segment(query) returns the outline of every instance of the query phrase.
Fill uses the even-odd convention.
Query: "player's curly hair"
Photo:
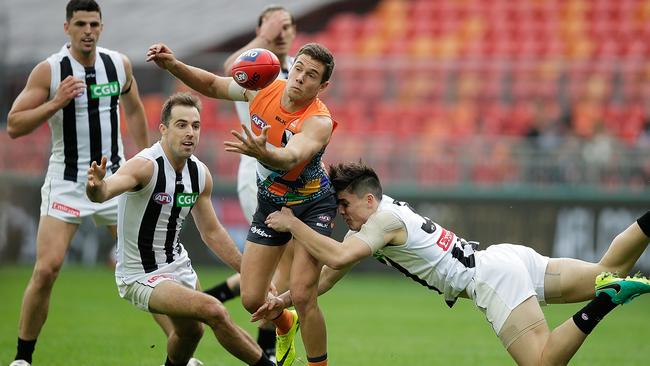
[[[347,191],[352,193],[361,198],[364,194],[371,193],[380,201],[383,194],[381,184],[375,171],[361,161],[357,162],[352,162],[335,164],[329,166],[329,177],[336,192]]]

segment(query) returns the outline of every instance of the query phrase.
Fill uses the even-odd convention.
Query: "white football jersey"
[[[119,97],[126,81],[126,76],[123,58],[118,52],[98,47],[95,63],[92,67],[85,67],[75,60],[66,43],[59,52],[50,56],[47,60],[51,69],[50,100],[54,97],[62,80],[71,75],[86,82],[86,92],[72,100],[69,104],[55,113],[48,121],[52,136],[52,150],[47,175],[54,178],[84,183],[87,178],[87,170],[92,161],[100,161],[102,156],[108,156],[107,168],[109,173],[114,172],[125,161],[120,129]]]
[[[181,173],[176,172],[167,158],[159,142],[135,155],[150,160],[155,164],[152,177],[148,184],[138,191],[125,193],[120,196],[118,206],[118,238],[116,276],[117,284],[128,284],[143,274],[169,270],[165,266],[171,265],[176,261],[187,257],[187,252],[178,240],[183,223],[205,186],[206,173],[204,165],[193,154],[188,160]]]
[[[445,300],[450,307],[454,304],[459,294],[467,287],[475,272],[475,263],[474,252],[470,244],[431,220],[416,213],[407,203],[395,200],[384,194],[377,211],[388,211],[395,215],[405,226],[407,233],[406,243],[402,245],[387,245],[374,253],[375,258],[387,265],[395,268],[408,277],[422,285],[444,295]]]

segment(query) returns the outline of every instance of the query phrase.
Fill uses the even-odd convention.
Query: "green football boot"
[[[596,277],[595,285],[596,291],[596,296],[603,292],[610,296],[613,303],[618,304],[624,304],[629,302],[633,299],[642,294],[650,292],[650,280],[638,274],[634,276],[623,278],[617,277],[613,274],[608,272],[604,272]]]
[[[291,366],[296,358],[295,342],[294,342],[296,334],[300,324],[296,310],[289,310],[293,317],[293,323],[289,331],[283,335],[276,334],[276,358],[277,366]]]

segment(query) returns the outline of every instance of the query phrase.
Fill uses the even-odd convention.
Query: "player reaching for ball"
[[[281,70],[277,78],[287,79],[289,70],[293,64],[294,58],[288,55],[296,35],[296,24],[294,18],[286,8],[276,5],[271,5],[264,8],[258,18],[258,24],[255,38],[230,55],[224,62],[223,67],[226,76],[230,76],[233,65],[240,55],[249,49],[262,48],[267,49],[278,57]],[[247,223],[251,223],[257,204],[257,196],[256,159],[241,153],[237,174],[237,192],[240,205]],[[204,290],[204,292],[209,294],[224,302],[240,296],[240,273],[234,273],[222,282]],[[287,244],[272,279],[278,292],[285,292],[289,286],[289,277],[293,255],[293,245]],[[270,322],[259,322],[258,327],[257,343],[269,357],[275,359],[276,330],[274,325]],[[249,103],[238,101],[233,103],[241,124],[250,125]],[[244,242],[239,248],[243,251]]]
[[[303,46],[297,54],[287,80],[277,80],[267,87],[257,92],[243,88],[230,77],[221,77],[201,69],[187,65],[176,59],[172,51],[163,44],[154,44],[148,49],[146,61],[153,61],[195,90],[209,97],[250,102],[251,127],[242,126],[245,137],[237,131],[230,131],[237,140],[224,142],[227,151],[248,155],[257,159],[258,204],[247,238],[241,266],[241,296],[244,307],[252,313],[264,304],[274,271],[288,242],[295,240],[290,233],[280,233],[266,226],[266,216],[284,206],[292,207],[298,218],[319,233],[329,236],[332,231],[332,222],[336,213],[336,200],[333,189],[322,163],[321,158],[336,126],[327,108],[318,98],[318,94],[328,86],[334,63],[332,54],[322,45],[311,43]],[[290,287],[297,313],[286,310],[273,321],[279,335],[276,355],[278,366],[291,365],[295,357],[294,337],[298,326],[298,314],[302,325],[302,338],[307,354],[309,365],[327,365],[327,346],[325,322],[316,300],[321,263],[308,253],[303,246],[296,246],[291,268]]]

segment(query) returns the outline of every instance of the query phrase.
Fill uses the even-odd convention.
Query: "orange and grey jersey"
[[[393,214],[403,225],[407,234],[406,242],[402,245],[386,245],[374,252],[375,258],[387,265],[395,268],[411,279],[426,287],[444,295],[445,300],[450,307],[454,304],[459,294],[467,287],[475,273],[475,260],[472,245],[431,220],[416,213],[407,203],[395,200],[384,194],[377,212],[387,211]]]
[[[49,163],[48,176],[59,179],[84,182],[87,178],[87,170],[92,161],[100,161],[102,156],[108,156],[107,169],[113,173],[124,161],[124,152],[120,131],[119,97],[126,81],[126,76],[123,58],[118,52],[98,47],[95,63],[92,67],[85,67],[75,60],[69,50],[68,45],[64,45],[59,52],[50,56],[47,60],[51,69],[50,99],[54,97],[62,80],[71,75],[86,82],[86,91],[54,114],[48,121],[52,136],[52,152]]]
[[[290,170],[286,171],[273,168],[258,162],[257,167],[258,196],[272,203],[279,205],[294,205],[313,201],[333,193],[333,189],[321,159],[325,150],[325,146],[316,155],[300,163]],[[269,86],[259,91],[250,104],[251,130],[258,136],[266,125],[270,126],[267,143],[267,148],[272,149],[285,147],[293,135],[300,133],[306,120],[313,116],[325,116],[331,118],[330,112],[325,105],[317,98],[303,110],[296,112],[288,112],[281,107],[281,98],[286,85],[286,80],[276,80]],[[337,123],[333,120],[333,129]]]
[[[180,232],[184,221],[205,186],[206,175],[205,166],[194,156],[189,157],[181,172],[175,171],[158,142],[151,147],[143,150],[136,156],[152,161],[154,168],[150,181],[138,191],[126,192],[120,196],[118,206],[118,238],[116,278],[123,283],[128,283],[128,279],[146,273],[151,273],[188,254],[179,240]]]

